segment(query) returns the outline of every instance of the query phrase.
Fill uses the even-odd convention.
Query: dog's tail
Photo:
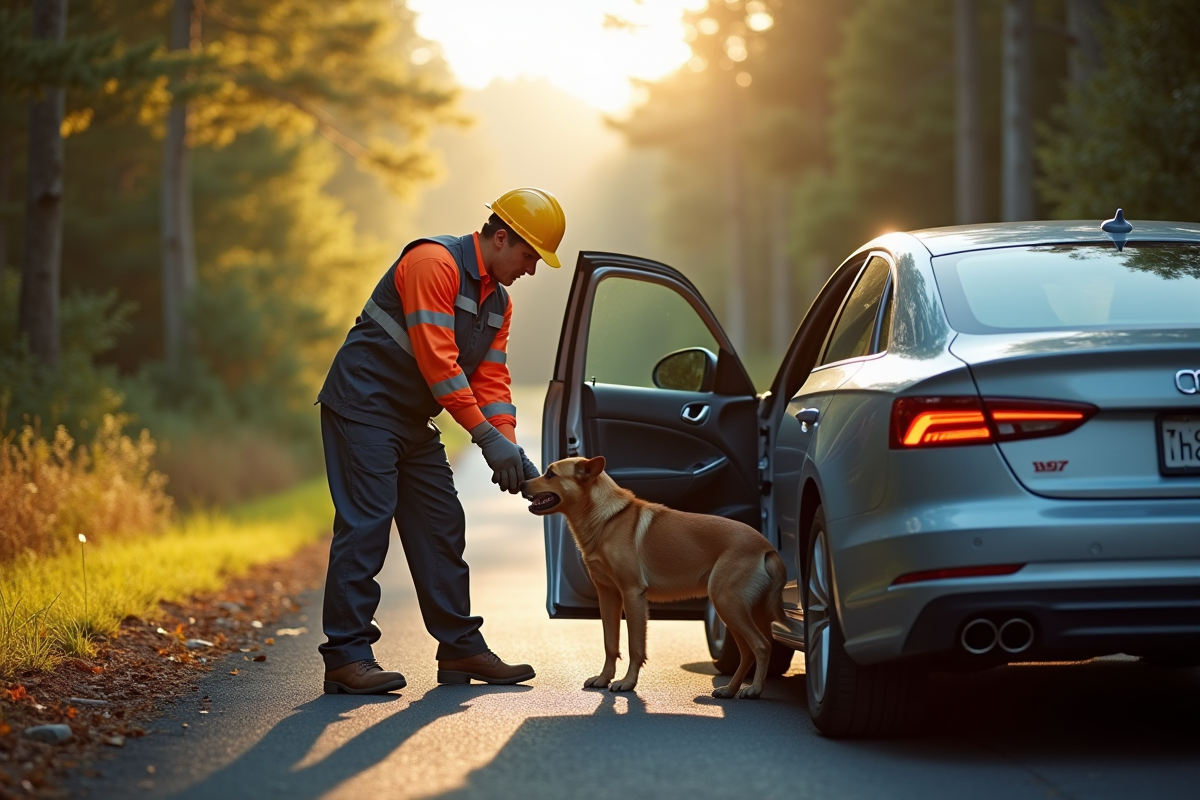
[[[772,549],[764,555],[764,568],[769,581],[769,588],[765,597],[767,607],[775,621],[786,624],[782,601],[782,591],[786,582],[786,567],[782,559],[777,552]]]

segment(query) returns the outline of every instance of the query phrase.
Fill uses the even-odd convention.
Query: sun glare
[[[603,111],[617,112],[628,107],[637,98],[630,78],[655,80],[687,63],[692,54],[686,44],[681,17],[684,11],[704,8],[704,0],[656,0],[652,3],[630,0],[409,0],[409,7],[418,14],[417,31],[437,44],[461,85],[479,90],[495,79],[543,78]],[[418,51],[412,55],[427,62],[433,53]]]

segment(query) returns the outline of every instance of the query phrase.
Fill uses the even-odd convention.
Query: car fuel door
[[[759,528],[761,510],[756,448],[757,400],[754,387],[715,316],[693,285],[680,272],[657,262],[616,254],[585,252],[579,256],[562,330],[553,378],[547,391],[543,420],[543,464],[574,456],[604,456],[608,475],[641,498],[681,510],[730,517]],[[596,594],[562,514],[544,517],[547,566],[547,608],[551,617],[598,617]],[[703,618],[704,600],[650,605],[655,618]]]

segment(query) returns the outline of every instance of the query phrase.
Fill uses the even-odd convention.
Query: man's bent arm
[[[511,397],[511,379],[507,364],[507,349],[512,311],[511,297],[504,313],[504,320],[492,343],[491,348],[470,379],[470,387],[478,403],[481,414],[490,422],[510,441],[515,442],[516,410]]]

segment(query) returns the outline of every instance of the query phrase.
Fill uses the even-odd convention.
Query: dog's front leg
[[[620,592],[614,587],[600,581],[595,581],[598,596],[604,636],[605,660],[601,673],[584,681],[584,688],[605,688],[610,684],[615,674],[617,661],[620,657],[619,646],[619,633],[622,608],[622,598]]]
[[[627,627],[629,651],[629,662],[627,672],[621,680],[613,683],[609,687],[612,692],[634,690],[637,683],[640,669],[646,659],[646,636],[648,613],[648,606],[643,589],[630,589],[623,596],[623,602]]]

